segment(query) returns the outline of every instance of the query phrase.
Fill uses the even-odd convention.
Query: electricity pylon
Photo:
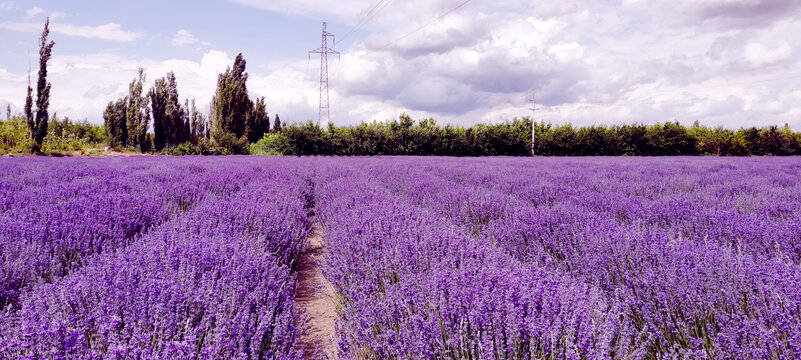
[[[532,111],[532,132],[531,147],[532,155],[535,155],[534,150],[535,152],[535,141],[536,131],[535,133],[536,125],[536,111],[541,109],[536,107],[536,91],[532,89],[532,95],[529,100],[532,104],[531,108],[528,109]]]
[[[327,24],[323,21],[322,28],[322,36],[321,47],[315,50],[309,51],[309,59],[312,54],[320,54],[321,59],[320,74],[320,92],[318,126],[324,129],[327,128],[330,118],[330,110],[328,88],[329,88],[328,75],[328,54],[340,55],[340,53],[328,47],[328,37],[334,38],[333,42],[335,45],[335,35],[327,32],[326,28]]]

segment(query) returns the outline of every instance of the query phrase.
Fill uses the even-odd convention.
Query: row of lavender
[[[798,357],[801,350],[801,273],[798,266],[800,190],[798,180],[799,164],[792,161],[749,160],[731,163],[707,159],[681,159],[681,163],[637,161],[622,167],[611,164],[584,164],[597,168],[580,174],[554,172],[552,183],[575,189],[572,193],[565,189],[558,191],[564,195],[551,206],[531,206],[513,200],[526,196],[530,191],[511,191],[510,216],[503,220],[503,213],[492,214],[495,220],[480,234],[527,261],[547,261],[611,293],[620,294],[633,322],[644,328],[650,337],[649,352],[654,353],[687,353],[695,357],[724,355],[741,358]],[[487,177],[478,169],[464,171],[452,168],[444,173],[444,178]],[[632,184],[648,184],[632,196]],[[511,174],[496,168],[494,174],[502,176]],[[535,197],[534,204],[543,202]]]
[[[344,353],[426,358],[468,354],[480,357],[530,358],[586,356],[590,358],[688,357],[693,358],[801,358],[801,235],[799,217],[801,164],[792,159],[675,159],[503,160],[394,159],[352,161],[353,174],[339,176],[344,184],[368,176],[374,193],[361,203],[375,201],[369,219],[379,227],[360,222],[342,209],[325,224],[336,247],[357,248],[357,255],[332,254],[330,271],[348,306],[341,322]],[[532,331],[530,320],[521,321],[542,309],[541,298],[557,302],[583,299],[572,293],[549,288],[530,280],[519,291],[517,283],[531,273],[560,280],[560,286],[592,294],[594,302],[581,300],[567,312],[549,316],[548,333]],[[453,278],[450,269],[442,275],[442,260],[463,271],[466,262],[449,250],[463,254],[469,247],[486,247],[473,274],[483,273],[492,286],[488,293],[478,278]],[[425,322],[442,339],[462,338],[455,346],[452,340],[421,346],[408,339],[397,341],[405,321]],[[382,260],[364,267],[370,271],[362,275],[343,272],[346,256]],[[570,312],[614,314],[619,321],[610,324],[576,317]],[[466,288],[445,291],[431,277],[446,276],[439,281],[455,281]],[[579,339],[563,332],[566,327],[582,337],[561,354],[558,349],[568,339]],[[404,203],[401,216],[382,210],[399,199]],[[501,308],[514,308],[508,321],[491,320]],[[424,291],[424,299],[407,292],[406,301],[397,291]],[[431,249],[438,251],[420,267],[415,267]],[[356,303],[351,298],[369,298],[375,305]],[[443,235],[469,240],[441,242]],[[438,225],[419,226],[419,217]],[[351,283],[356,280],[373,284],[373,288]],[[346,188],[364,189],[351,184],[337,190],[347,193]],[[517,267],[518,275],[505,273],[509,267]],[[433,333],[420,332],[429,340]],[[612,344],[611,350],[597,344]],[[505,280],[492,275],[502,272]]]
[[[134,241],[139,234],[181,212],[209,194],[232,192],[251,175],[233,166],[214,163],[207,164],[185,159],[173,159],[169,161],[142,158],[135,161],[124,159],[93,160],[89,159],[27,159],[23,161],[11,159],[0,160],[0,166],[4,170],[0,174],[0,309],[15,305],[20,293],[39,283],[52,282],[79,267],[92,255],[121,248]]]
[[[324,227],[328,250],[324,272],[338,291],[341,305],[337,328],[340,357],[373,359],[492,358],[582,358],[603,359],[643,357],[643,351],[635,327],[622,321],[621,313],[625,310],[605,298],[602,292],[559,271],[535,264],[521,262],[487,242],[476,241],[459,229],[458,223],[385,188],[386,183],[374,172],[360,169],[366,160],[337,161],[331,159],[319,174],[317,207]],[[424,175],[418,165],[396,160],[378,160],[382,167],[402,166],[398,173]],[[406,177],[402,176],[389,182],[404,182]]]
[[[264,160],[247,158],[164,160],[157,162],[138,157],[121,162],[93,163],[84,169],[95,191],[110,193],[133,183],[108,175],[140,167],[139,185],[130,192],[143,192],[155,202],[166,201],[167,215],[152,216],[163,221],[140,227],[138,233],[106,238],[112,244],[99,251],[85,251],[81,262],[72,265],[69,272],[60,277],[26,286],[13,306],[9,306],[0,319],[0,358],[217,358],[234,359],[300,358],[303,352],[296,343],[304,322],[293,304],[295,281],[292,269],[304,245],[309,227],[306,205],[308,171],[297,161],[278,159]],[[184,180],[199,188],[194,196],[177,204],[170,199],[186,199],[187,191],[159,189],[162,176],[165,182]],[[80,243],[98,241],[89,229],[70,240],[83,250]],[[121,224],[116,220],[103,220],[102,212],[91,218],[112,228]],[[31,173],[22,170],[17,176],[5,177],[4,181],[20,181]],[[61,173],[66,188],[81,181]],[[55,182],[50,187],[66,194],[75,194],[74,190],[60,190]],[[70,200],[68,195],[63,199],[49,199],[48,205]],[[123,206],[134,202],[120,201]]]

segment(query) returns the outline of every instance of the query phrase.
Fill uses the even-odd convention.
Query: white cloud
[[[197,60],[176,59],[156,60],[143,58],[135,59],[107,53],[62,56],[55,53],[49,65],[48,81],[52,83],[50,112],[76,119],[86,118],[93,123],[102,123],[102,113],[108,102],[127,95],[128,85],[135,76],[140,65],[146,70],[148,82],[145,87],[151,87],[155,79],[165,76],[170,70],[175,73],[181,100],[196,98],[199,106],[207,111],[209,102],[216,88],[217,75],[234,62],[225,52],[211,50]],[[24,99],[27,80],[26,74],[14,74],[0,68],[0,101],[9,101],[12,105],[12,109],[21,109]]]
[[[401,111],[464,124],[530,115],[525,94],[531,88],[537,88],[543,119],[556,123],[572,122],[577,125],[669,121],[677,119],[688,124],[697,119],[704,123],[734,127],[788,122],[801,129],[801,119],[792,116],[801,106],[801,98],[776,95],[791,92],[794,82],[786,81],[787,73],[799,75],[801,68],[796,51],[801,45],[800,21],[766,7],[754,7],[763,15],[753,16],[729,7],[722,1],[701,6],[689,1],[672,10],[667,2],[657,4],[662,13],[645,8],[633,9],[628,5],[574,1],[563,7],[539,6],[528,8],[511,0],[507,5],[516,10],[495,12],[477,7],[457,12],[409,37],[392,44],[394,39],[416,28],[408,24],[426,16],[416,13],[396,29],[375,32],[365,41],[344,52],[338,75],[331,78],[331,90],[340,98],[339,111],[332,100],[332,116],[349,122],[394,117]],[[665,13],[686,13],[684,19],[708,19],[695,26],[688,22],[679,27],[666,27],[663,18]],[[732,36],[731,41],[720,44],[717,59],[711,53],[714,42]],[[412,0],[408,6],[419,4]]]
[[[184,29],[179,29],[173,37],[171,42],[173,46],[182,46],[196,44],[200,43],[201,44],[208,45],[208,43],[201,43],[197,37],[195,37],[193,33],[189,31]]]
[[[94,26],[89,26],[68,24],[53,22],[50,26],[51,31],[56,34],[94,39],[122,42],[132,42],[143,36],[141,33],[123,30],[121,25],[116,23],[110,23]],[[1,22],[0,27],[9,30],[21,32],[41,32],[43,25],[38,23],[18,22]]]
[[[13,1],[2,1],[4,2],[0,2],[0,11],[8,11],[12,10],[16,7]]]
[[[797,16],[801,0],[767,0],[657,1],[625,0],[621,3],[578,0],[541,4],[523,0],[476,1],[432,23],[435,18],[464,0],[410,0],[390,3],[364,28],[367,38],[337,49],[343,53],[341,60],[329,59],[332,120],[338,125],[393,118],[403,111],[417,117],[434,117],[441,123],[471,124],[478,122],[494,122],[530,114],[527,96],[532,88],[537,89],[541,120],[579,125],[669,121],[676,119],[690,125],[695,119],[704,124],[734,127],[788,123],[801,130],[801,96],[795,87],[801,74],[801,17]],[[207,104],[215,89],[217,75],[234,61],[226,53],[209,51],[200,59],[127,59],[113,53],[54,58],[54,104],[67,114],[98,119],[106,102],[124,94],[139,65],[145,65],[151,80],[175,69],[182,97],[196,97],[199,104]],[[281,114],[284,121],[303,121],[317,118],[319,86],[319,59],[308,62],[305,56],[249,67],[249,88],[254,96],[267,96],[268,112]],[[266,0],[230,0],[241,4],[280,13],[354,24],[376,3],[369,0],[334,0],[325,7],[312,0],[278,2]],[[24,75],[0,73],[0,99],[17,99],[24,90]],[[173,46],[203,44],[189,30],[179,30],[173,37]],[[5,23],[1,27],[41,32],[41,24]]]
[[[56,23],[52,26],[54,34],[55,33],[71,36],[122,42],[129,42],[134,41],[144,35],[143,34],[135,32],[123,30],[121,24],[111,23],[95,26],[86,26]]]
[[[336,17],[338,19],[346,19],[367,10],[372,4],[372,0],[332,0],[323,5],[317,0],[276,1],[271,0],[229,0],[238,4],[270,11],[294,15],[318,15],[323,14]]]
[[[45,10],[39,7],[33,7],[33,8],[26,10],[26,13],[25,20],[29,20],[37,16],[45,13]]]
[[[780,41],[776,47],[769,47],[761,43],[750,43],[744,47],[745,58],[755,66],[768,66],[777,64],[791,59],[794,55],[793,50],[787,41]]]

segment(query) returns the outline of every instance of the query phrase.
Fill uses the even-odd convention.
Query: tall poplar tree
[[[166,78],[159,78],[148,92],[148,96],[150,99],[153,119],[154,145],[156,151],[160,151],[164,148],[167,141],[166,139],[167,117],[167,82]]]
[[[150,118],[150,109],[147,96],[143,94],[146,75],[143,68],[139,67],[138,76],[130,83],[127,108],[127,118],[128,146],[137,147],[139,151],[147,151],[149,147],[147,143],[147,131]]]
[[[191,130],[190,137],[189,141],[193,144],[197,145],[201,139],[207,139],[207,123],[205,118],[203,114],[198,111],[195,100],[194,98],[191,103],[191,108],[189,105],[187,108],[190,115]]]
[[[28,94],[26,101],[26,115],[32,142],[32,153],[40,153],[43,140],[47,133],[47,127],[49,118],[48,112],[51,84],[47,82],[47,63],[51,57],[52,49],[55,44],[53,41],[48,42],[49,30],[49,16],[45,23],[43,31],[40,40],[40,46],[39,53],[40,57],[37,87],[36,113],[34,120],[32,108],[32,91],[29,78]]]
[[[247,120],[246,132],[249,142],[254,143],[261,139],[265,133],[269,132],[270,126],[270,120],[266,108],[265,98],[263,97],[256,100],[248,117]]]
[[[113,148],[123,148],[128,140],[127,118],[128,108],[128,98],[124,97],[114,102],[109,102],[103,116],[104,120],[104,125],[109,142],[109,146]]]
[[[247,118],[252,110],[252,103],[248,96],[246,84],[248,75],[245,71],[246,67],[246,62],[240,52],[236,58],[232,69],[230,66],[226,71],[218,76],[218,81],[216,93],[212,100],[212,122],[215,127],[215,131],[220,131],[229,133],[237,137],[241,137],[246,135],[246,128]]]
[[[188,134],[185,130],[186,123],[185,112],[180,103],[177,88],[177,82],[174,73],[170,71],[165,78],[157,79],[154,85],[147,94],[150,99],[153,118],[154,136],[154,145],[157,151],[163,150],[166,147],[179,145],[180,143],[188,141]]]
[[[176,146],[188,140],[184,138],[185,133],[184,128],[185,124],[184,111],[180,102],[177,87],[177,83],[174,72],[170,71],[167,75],[167,100],[166,113],[169,125],[168,138],[168,146]]]
[[[32,90],[30,76],[30,64],[29,64],[27,93],[24,111],[25,111],[26,122],[28,126],[30,139],[33,140],[33,130],[35,122],[34,121],[33,110],[32,112],[33,103]]]
[[[181,114],[183,123],[181,130],[181,139],[180,143],[191,142],[191,137],[192,133],[191,122],[190,104],[188,99],[185,99],[184,105]]]

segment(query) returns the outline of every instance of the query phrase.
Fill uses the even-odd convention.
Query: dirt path
[[[295,302],[298,307],[305,310],[308,314],[308,330],[300,339],[301,344],[306,347],[307,351],[303,359],[319,359],[332,358],[335,352],[334,339],[334,328],[336,313],[333,287],[323,275],[321,269],[325,249],[320,227],[314,223],[312,235],[309,240],[309,248],[300,256],[298,271],[298,285]]]

